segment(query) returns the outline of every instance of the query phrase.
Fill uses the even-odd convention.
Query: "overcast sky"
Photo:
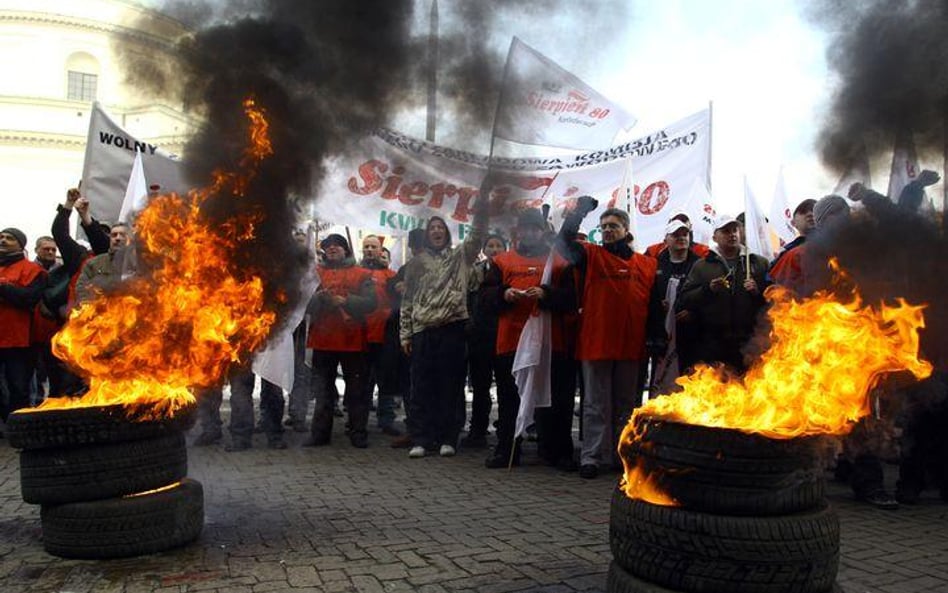
[[[554,15],[538,14],[528,19],[501,19],[495,25],[491,41],[498,55],[504,54],[512,36],[516,35],[637,116],[640,123],[619,141],[639,137],[713,103],[713,139],[712,190],[719,211],[735,213],[743,209],[743,178],[745,174],[763,207],[768,208],[779,169],[783,167],[791,207],[804,198],[820,197],[833,190],[839,175],[822,169],[814,143],[824,109],[831,98],[834,80],[825,63],[827,35],[804,17],[805,0],[593,0],[581,3],[561,5],[564,11]],[[410,113],[392,123],[403,133],[424,138],[425,124],[423,113]],[[596,23],[613,23],[616,33],[589,40],[582,17],[587,7]],[[438,0],[442,26],[447,28],[460,5],[475,0]],[[418,33],[426,31],[430,0],[417,0]],[[875,187],[886,187],[888,169],[874,171]],[[505,0],[522,7],[544,6],[529,0]],[[449,127],[448,114],[440,113],[438,126]],[[618,7],[622,10],[613,16],[609,10]],[[448,142],[442,133],[437,140]]]
[[[493,35],[497,52],[504,53],[514,34],[637,116],[638,125],[618,139],[622,141],[638,137],[713,104],[712,192],[719,211],[735,213],[743,211],[743,178],[746,173],[762,207],[769,207],[779,169],[783,167],[791,206],[807,197],[820,197],[833,190],[838,178],[820,167],[814,145],[820,114],[831,94],[831,78],[825,62],[825,34],[804,19],[800,3],[789,0],[628,0],[620,34],[592,43],[579,39],[582,22],[569,24],[544,17],[526,21],[501,21]],[[424,118],[414,114],[399,119],[395,125],[410,135],[424,137]],[[451,19],[454,7],[468,0],[438,0],[442,24]],[[427,24],[426,8],[418,19]],[[611,18],[600,9],[597,19]],[[430,8],[430,0],[418,0],[421,5]]]
[[[824,35],[803,19],[798,2],[783,0],[690,0],[628,1],[626,33],[590,46],[587,42],[580,53],[558,25],[556,35],[546,35],[542,29],[527,23],[508,23],[509,31],[497,31],[498,43],[509,43],[510,36],[516,35],[639,117],[638,125],[620,139],[635,138],[713,104],[712,192],[719,210],[734,213],[743,210],[743,177],[746,173],[757,196],[765,208],[769,205],[779,168],[783,165],[791,202],[827,194],[838,180],[820,167],[813,144],[820,110],[830,96],[830,79],[826,69]],[[452,4],[466,0],[438,0],[442,18],[450,18]],[[406,132],[423,136],[423,121],[418,128]]]

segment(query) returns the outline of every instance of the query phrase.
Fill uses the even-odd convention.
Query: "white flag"
[[[633,237],[633,245],[637,251],[642,252],[649,246],[641,240],[638,234],[636,196],[633,171],[632,156],[625,156],[625,169],[622,183],[619,188],[616,197],[621,200],[622,206],[630,216],[630,227],[629,231]]]
[[[796,238],[797,232],[792,223],[793,216],[787,195],[782,166],[778,175],[772,203],[770,208],[769,217],[773,229],[779,238],[780,243],[780,247],[792,241]]]
[[[141,151],[137,151],[121,208],[119,216],[117,220],[127,224],[131,224],[130,215],[143,209],[147,202],[148,194],[148,185],[144,173],[141,155]]]
[[[774,251],[772,234],[762,210],[760,209],[745,177],[744,181],[745,195],[745,235],[746,247],[750,253],[762,256],[769,261],[774,258]]]
[[[277,332],[269,337],[265,348],[254,356],[252,364],[252,371],[263,379],[279,386],[288,393],[293,390],[295,371],[294,361],[293,332],[300,323],[305,315],[307,306],[320,283],[320,278],[313,268],[301,281],[299,300],[296,307],[289,315]]]
[[[185,181],[182,163],[156,145],[132,137],[106,114],[98,103],[94,103],[92,108],[84,162],[81,188],[83,195],[89,197],[91,214],[101,221],[114,223],[119,221],[130,174],[136,157],[140,157],[145,178],[152,184],[158,185],[162,192],[185,192],[190,188]]]
[[[514,37],[509,50],[495,128],[496,137],[522,144],[539,145],[577,149],[594,149],[610,146],[619,130],[631,128],[637,122],[634,117],[548,58]]]
[[[888,196],[893,202],[897,202],[903,189],[916,178],[919,168],[917,156],[911,131],[903,130],[897,133],[894,148],[888,190]]]
[[[551,312],[538,309],[531,314],[527,321],[520,336],[514,358],[512,370],[520,398],[520,405],[515,427],[514,439],[523,434],[532,421],[535,407],[549,407],[551,403],[552,329]],[[554,250],[550,250],[541,279],[541,285],[548,285],[551,281],[554,256]]]

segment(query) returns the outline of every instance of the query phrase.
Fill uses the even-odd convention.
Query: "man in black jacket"
[[[766,259],[756,254],[746,255],[745,248],[741,245],[739,224],[735,218],[723,215],[716,222],[713,235],[714,249],[703,259],[695,263],[688,275],[676,306],[678,313],[686,312],[695,332],[696,360],[707,364],[722,363],[743,374],[747,368],[742,349],[753,335],[759,315],[765,307],[764,290],[769,284],[766,276],[769,265]]]
[[[679,370],[690,367],[695,363],[693,325],[688,322],[688,311],[675,312],[675,304],[690,270],[700,258],[691,248],[691,231],[687,224],[679,220],[672,220],[665,226],[665,248],[657,255],[658,265],[650,301],[648,343],[652,361],[652,375],[649,385],[654,394],[667,392],[679,374]]]

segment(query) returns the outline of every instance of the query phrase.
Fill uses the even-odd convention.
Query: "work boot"
[[[486,448],[488,444],[486,434],[482,433],[470,433],[462,438],[459,445],[463,448],[478,449]]]
[[[251,441],[246,439],[234,439],[230,444],[225,446],[225,451],[230,452],[235,452],[244,451],[250,449],[252,445]]]
[[[352,445],[354,447],[363,449],[368,447],[368,439],[367,435],[363,432],[353,432],[350,436],[350,442]]]
[[[219,432],[202,432],[193,442],[193,446],[200,447],[210,446],[219,442],[222,438],[222,432],[218,431]]]
[[[595,479],[598,475],[598,467],[594,464],[582,464],[579,470],[579,476],[583,479]]]
[[[306,423],[305,419],[297,419],[292,417],[288,417],[283,423],[285,427],[292,428],[294,432],[307,432],[309,429]]]
[[[512,465],[511,463],[510,452],[501,450],[495,449],[489,457],[485,461],[485,467],[491,469],[507,468],[509,466],[520,466],[520,457],[519,450],[514,453]]]
[[[283,436],[281,435],[276,435],[268,437],[268,448],[278,450],[287,449],[288,446]]]
[[[860,500],[880,509],[887,510],[896,510],[899,506],[899,502],[891,495],[881,488],[873,491],[866,495],[859,497]]]
[[[412,443],[411,435],[404,434],[393,439],[389,445],[393,448],[407,448],[411,447]]]
[[[575,472],[580,468],[574,458],[570,455],[565,455],[556,458],[552,457],[544,457],[543,462],[545,465],[556,468],[558,470],[566,472]]]

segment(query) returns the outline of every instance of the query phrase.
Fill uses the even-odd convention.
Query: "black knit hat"
[[[0,232],[9,234],[15,237],[20,245],[21,249],[25,249],[27,244],[27,238],[24,232],[17,228],[9,227],[4,229]]]
[[[320,243],[321,248],[325,250],[329,245],[337,245],[343,248],[347,257],[351,256],[352,254],[349,244],[345,237],[339,234],[330,234],[323,239]]]
[[[812,212],[817,201],[817,200],[810,198],[801,201],[796,207],[793,212],[794,216],[801,213]]]
[[[424,246],[425,238],[425,230],[421,228],[417,228],[411,230],[408,235],[408,248],[420,248]]]
[[[522,211],[518,214],[517,223],[517,227],[525,227],[532,226],[540,228],[542,230],[548,230],[549,228],[545,218],[540,210],[535,208],[530,208]]]

